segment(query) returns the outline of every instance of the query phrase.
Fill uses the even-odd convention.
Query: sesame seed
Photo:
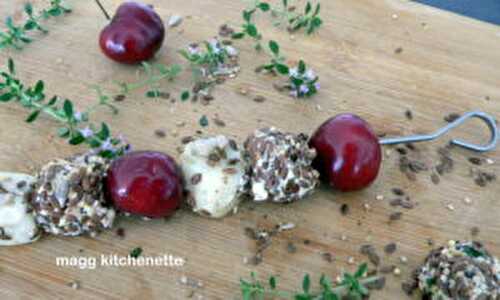
[[[401,256],[400,259],[401,263],[406,264],[408,261],[407,257],[405,256]]]

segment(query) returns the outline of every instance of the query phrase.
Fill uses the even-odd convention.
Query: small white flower
[[[314,85],[316,90],[320,90],[320,86],[321,87],[319,82],[316,82]]]
[[[192,55],[199,54],[200,52],[198,45],[189,45],[188,48],[188,52]]]
[[[112,151],[114,152],[115,150],[110,138],[109,138],[103,142],[100,147],[100,150],[103,151]]]
[[[225,49],[227,53],[229,56],[233,56],[233,57],[238,55],[238,50],[235,48],[231,46],[227,46],[226,48],[225,46]]]
[[[308,69],[305,74],[305,77],[309,80],[314,80],[316,77],[316,75],[312,69]]]
[[[213,39],[209,41],[210,47],[211,45],[212,50],[215,54],[219,54],[222,50],[220,46],[219,41],[217,39]]]
[[[289,75],[290,77],[294,77],[295,78],[299,76],[298,68],[294,67],[296,68],[293,68],[289,69]]]
[[[79,122],[82,121],[82,113],[78,111],[76,111],[75,113],[74,111],[74,116],[75,120]]]
[[[299,89],[300,93],[303,94],[307,94],[309,91],[309,87],[307,86],[308,85],[302,84]]]
[[[79,130],[80,134],[85,138],[87,138],[93,136],[94,134],[93,130],[88,127],[86,127],[84,128]]]

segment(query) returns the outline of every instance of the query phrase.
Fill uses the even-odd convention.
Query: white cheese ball
[[[40,231],[36,225],[33,213],[28,201],[33,187],[34,177],[24,174],[0,172],[0,246],[12,246],[30,243],[36,241],[40,236]]]
[[[236,210],[239,203],[239,196],[244,184],[244,178],[245,168],[243,163],[242,156],[235,141],[231,140],[224,136],[218,136],[200,139],[191,142],[186,145],[181,156],[181,164],[185,183],[185,187],[188,192],[187,202],[192,207],[193,211],[202,215],[214,218],[220,218],[225,216],[229,213]]]

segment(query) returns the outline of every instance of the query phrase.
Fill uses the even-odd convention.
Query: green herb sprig
[[[128,148],[123,139],[112,136],[109,126],[103,122],[99,126],[89,122],[91,112],[95,110],[98,106],[105,106],[111,108],[115,114],[119,111],[109,102],[110,98],[98,90],[99,102],[94,106],[83,112],[77,111],[72,101],[54,96],[47,100],[45,93],[45,83],[39,79],[34,86],[26,86],[21,80],[16,77],[15,65],[13,59],[8,59],[8,72],[0,72],[0,102],[16,102],[31,111],[25,121],[31,123],[35,121],[41,113],[47,115],[59,122],[61,126],[58,130],[58,136],[68,141],[69,144],[74,145],[86,144],[95,152],[100,155],[107,158],[111,158],[122,155]]]
[[[368,268],[367,264],[361,264],[354,274],[345,273],[339,284],[334,285],[330,279],[326,276],[322,275],[319,282],[319,291],[313,291],[311,287],[310,275],[304,275],[302,282],[302,290],[297,292],[293,292],[282,291],[277,288],[277,278],[274,276],[269,277],[267,284],[258,280],[256,274],[252,271],[250,281],[240,279],[240,287],[242,294],[244,300],[258,300],[270,298],[305,300],[338,300],[345,296],[349,299],[363,299],[369,296],[369,289],[365,286],[383,279],[378,276],[373,276],[367,277]]]
[[[303,12],[301,13],[297,13],[295,7],[290,5],[288,0],[282,0],[282,4],[281,8],[277,9],[272,8],[272,15],[278,18],[274,25],[278,26],[283,23],[287,23],[287,28],[290,32],[294,32],[304,28],[307,35],[311,35],[315,32],[322,26],[323,22],[319,14],[321,10],[321,4],[317,3],[315,7],[310,1],[307,2]]]
[[[194,84],[193,91],[195,95],[202,91],[207,92],[217,81],[217,76],[225,76],[238,71],[236,65],[232,66],[229,64],[232,58],[236,57],[237,53],[230,53],[229,49],[235,49],[228,46],[221,45],[218,40],[203,41],[204,48],[194,44],[190,45],[187,50],[183,49],[179,50],[179,54],[190,63],[190,67]],[[186,101],[189,97],[189,91],[184,91],[181,96],[181,100]]]
[[[276,41],[272,40],[270,41],[269,42],[269,48],[271,56],[271,61],[267,64],[263,65],[262,68],[266,71],[273,73],[277,73],[283,75],[288,75],[289,73],[289,68],[285,61],[285,57],[281,54],[280,46],[279,45]]]
[[[268,12],[271,8],[270,4],[266,2],[255,0],[253,4],[253,7],[249,9],[245,9],[242,14],[244,22],[242,26],[241,31],[235,32],[232,36],[233,39],[242,39],[247,36],[251,37],[255,43],[255,49],[258,51],[262,50],[261,40],[262,42],[262,36],[253,20],[253,16],[257,11]]]
[[[21,25],[15,25],[11,16],[7,17],[5,24],[7,28],[4,32],[0,32],[0,49],[10,47],[19,50],[23,48],[23,45],[31,43],[34,39],[28,35],[28,32],[33,31],[38,31],[45,34],[49,31],[42,25],[42,21],[65,14],[70,13],[71,9],[64,3],[64,0],[51,0],[48,8],[43,9],[39,12],[35,13],[32,3],[26,3],[24,7],[24,12],[26,15],[25,23]]]
[[[133,83],[128,83],[122,82],[118,84],[122,93],[127,94],[134,90],[139,89],[144,87],[148,87],[148,90],[145,95],[150,98],[156,98],[161,97],[162,93],[160,89],[160,82],[165,81],[171,81],[175,79],[182,71],[182,67],[177,64],[170,65],[166,65],[159,63],[155,63],[153,64],[145,62],[142,62],[142,66],[145,74],[146,74],[146,78],[141,81]]]
[[[301,59],[295,68],[287,65],[285,61],[285,57],[281,54],[280,45],[275,41],[271,40],[268,47],[271,55],[271,59],[269,63],[262,66],[260,69],[276,74],[287,76],[287,81],[283,88],[290,90],[290,95],[296,98],[304,98],[313,96],[318,92],[320,87],[319,82],[319,78],[311,69],[307,67],[306,63]]]

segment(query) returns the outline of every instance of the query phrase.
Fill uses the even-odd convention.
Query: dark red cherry
[[[132,152],[117,159],[112,163],[108,171],[107,182],[107,194],[118,210],[136,215],[154,218],[166,217],[174,213],[176,209],[180,206],[182,197],[182,178],[178,167],[174,160],[169,156],[159,152],[142,151],[140,152]]]
[[[379,172],[381,161],[381,149],[378,138],[370,127],[367,122],[355,115],[349,114],[342,114],[328,120],[323,124],[319,128],[313,135],[310,141],[310,146],[316,149],[317,153],[317,157],[312,165],[319,171],[323,179],[327,181],[335,188],[342,191],[352,191],[361,189],[370,185],[376,178]]]
[[[136,2],[125,2],[119,6],[114,16],[109,24],[102,30],[99,41],[101,49],[105,55],[114,60],[121,63],[134,64],[151,59],[160,48],[163,42],[165,35],[165,27],[159,15],[150,6]]]

